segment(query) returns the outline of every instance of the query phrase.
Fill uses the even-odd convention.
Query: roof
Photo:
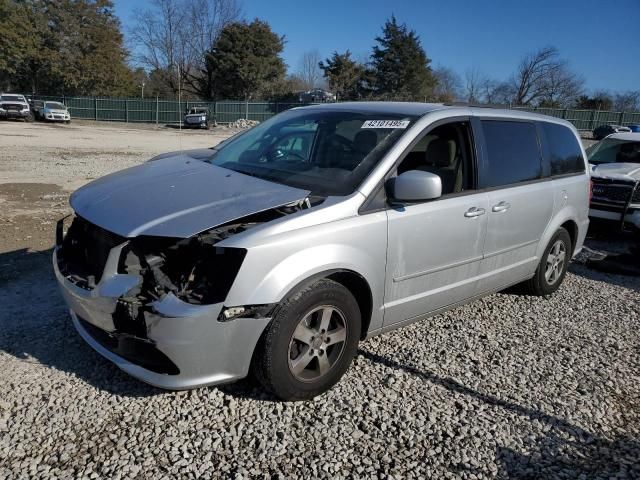
[[[624,133],[615,133],[611,134],[604,138],[609,138],[623,140],[640,141],[640,132],[626,132]]]
[[[367,113],[392,114],[403,114],[421,116],[432,111],[446,109],[447,107],[441,104],[413,102],[386,102],[382,101],[378,102],[362,101],[364,102],[344,102],[313,105],[297,108],[304,109],[335,110],[336,111],[347,111]]]
[[[522,110],[490,107],[469,106],[462,104],[447,104],[437,103],[366,101],[364,102],[349,102],[329,103],[299,107],[295,109],[310,109],[344,111],[384,114],[402,114],[418,116],[422,116],[430,112],[446,110],[457,111],[462,115],[470,115],[485,117],[500,117],[517,118],[525,120],[538,120],[562,124],[574,128],[570,122],[558,118]]]

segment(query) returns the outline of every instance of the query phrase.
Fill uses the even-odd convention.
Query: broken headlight
[[[123,273],[140,275],[143,281],[136,292],[130,292],[145,302],[157,300],[171,293],[184,302],[200,305],[218,303],[224,301],[235,279],[246,254],[246,249],[216,247],[215,243],[222,238],[210,232],[184,240],[150,237],[139,237],[132,240],[128,246],[124,248],[120,261],[119,270]]]

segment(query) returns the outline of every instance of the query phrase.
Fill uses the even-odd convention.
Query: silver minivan
[[[73,193],[70,202],[75,214],[58,222],[53,267],[77,331],[94,349],[128,373],[148,383],[167,389],[185,389],[237,380],[252,371],[268,391],[285,400],[308,399],[331,388],[347,370],[360,340],[419,320],[521,282],[531,295],[549,295],[559,288],[571,257],[580,251],[587,230],[590,184],[585,155],[575,128],[563,120],[517,111],[433,104],[364,102],[319,105],[288,110],[210,149],[164,154],[146,163],[96,180]]]

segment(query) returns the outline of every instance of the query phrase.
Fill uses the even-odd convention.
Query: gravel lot
[[[406,328],[363,342],[351,370],[332,391],[310,403],[280,403],[264,396],[250,379],[233,385],[176,393],[160,391],[132,379],[95,353],[74,332],[54,283],[50,262],[54,220],[67,211],[68,190],[102,174],[137,163],[158,152],[180,148],[176,130],[98,124],[62,126],[0,122],[0,326],[0,478],[90,478],[259,477],[474,478],[640,478],[640,278],[598,273],[584,266],[589,250],[573,263],[561,291],[546,300],[518,295],[514,292],[501,293]],[[183,148],[211,146],[231,131],[183,132]],[[624,238],[588,242],[591,249],[625,249]]]

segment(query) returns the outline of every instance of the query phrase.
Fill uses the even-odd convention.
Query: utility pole
[[[141,84],[141,98],[144,99],[144,90],[145,84],[144,80]]]

